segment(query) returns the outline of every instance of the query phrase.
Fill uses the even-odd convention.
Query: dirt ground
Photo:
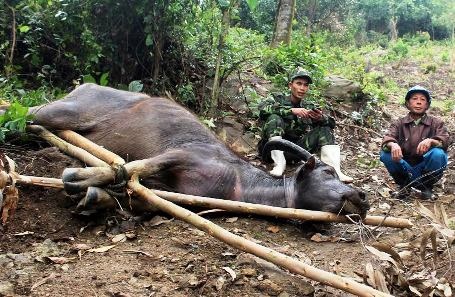
[[[291,274],[255,257],[236,250],[187,224],[162,214],[136,216],[126,211],[119,211],[100,214],[95,218],[74,213],[74,203],[61,190],[19,185],[20,198],[16,213],[5,226],[0,227],[0,296],[282,296],[352,296],[342,291],[319,284],[309,279]],[[434,296],[446,296],[455,289],[454,248],[447,246],[447,238],[442,235],[447,226],[437,220],[439,211],[434,219],[418,205],[419,201],[433,213],[435,208],[445,210],[453,232],[455,212],[455,165],[451,162],[446,174],[436,189],[437,201],[423,201],[416,198],[406,202],[394,200],[391,196],[396,187],[377,160],[382,131],[357,128],[340,119],[336,134],[341,142],[345,156],[343,163],[346,172],[355,178],[355,185],[368,193],[371,206],[370,215],[387,215],[410,219],[415,226],[409,229],[400,229],[342,224],[324,224],[299,222],[233,214],[222,212],[202,214],[204,217],[232,232],[319,268],[380,288],[383,282],[393,296],[413,296],[412,287],[421,292],[433,290]],[[18,172],[25,175],[60,177],[64,167],[78,166],[77,162],[49,148],[43,150],[35,144],[25,146],[5,145],[1,149],[17,162]],[[397,104],[390,104],[383,112],[395,118],[406,110]],[[451,115],[443,115],[451,133],[455,135],[455,118]],[[443,231],[430,235],[432,225]],[[453,145],[449,151],[451,161],[455,156],[455,150]],[[424,238],[429,238],[428,244],[421,245]],[[387,251],[384,255],[376,250]],[[434,238],[434,248],[430,242]]]

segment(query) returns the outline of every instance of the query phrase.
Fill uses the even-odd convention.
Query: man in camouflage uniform
[[[341,180],[345,182],[352,182],[352,178],[341,173],[340,166],[340,147],[336,145],[333,130],[335,126],[335,122],[333,118],[327,115],[323,114],[322,110],[310,102],[306,102],[303,100],[312,82],[310,75],[306,71],[298,70],[290,78],[289,83],[290,95],[276,94],[262,102],[259,107],[261,120],[265,121],[262,132],[262,140],[259,149],[261,152],[263,146],[267,140],[279,139],[283,138],[297,144],[312,153],[316,153],[321,151],[321,160],[335,168]],[[272,150],[271,156],[274,163],[274,167],[270,174],[277,176],[281,176],[286,166],[286,160],[282,151],[276,150]]]

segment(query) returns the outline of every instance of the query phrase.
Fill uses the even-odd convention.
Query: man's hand
[[[314,109],[310,110],[309,114],[310,118],[316,121],[319,121],[322,117],[323,113],[322,110],[318,109]]]
[[[314,120],[320,120],[322,117],[322,111],[320,110],[310,110],[303,108],[291,108],[292,113],[298,117],[301,118],[310,118]]]
[[[438,145],[439,143],[439,141],[430,138],[426,138],[418,144],[417,149],[417,154],[422,155],[426,153],[433,145]]]
[[[390,142],[388,145],[390,149],[392,158],[392,160],[396,162],[400,161],[403,157],[402,150],[400,146],[396,143],[394,142]]]

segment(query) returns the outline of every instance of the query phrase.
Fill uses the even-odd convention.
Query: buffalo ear
[[[299,168],[296,174],[296,178],[298,181],[304,178],[314,170],[316,166],[316,160],[314,156],[311,156],[306,162],[306,163]]]

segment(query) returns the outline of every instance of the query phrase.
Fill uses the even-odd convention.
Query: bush
[[[31,120],[32,116],[28,114],[28,107],[22,106],[18,101],[13,101],[9,107],[4,114],[0,115],[0,143],[4,142],[6,137],[12,134],[23,133],[25,132],[26,125],[27,121]]]
[[[425,31],[418,31],[414,34],[406,34],[403,36],[403,40],[408,44],[413,45],[422,45],[427,43],[431,41],[431,37],[429,33]]]
[[[15,77],[12,77],[8,79],[0,76],[0,98],[3,104],[8,104],[10,105],[6,111],[0,116],[0,142],[4,142],[9,135],[24,134],[27,121],[32,120],[32,116],[28,114],[28,107],[39,105],[50,102],[56,98],[61,98],[64,94],[59,88],[50,89],[44,86],[41,87],[35,90],[25,90],[22,82]]]
[[[287,89],[287,85],[289,80],[289,76],[299,67],[300,67],[310,72],[312,76],[313,82],[317,86],[321,86],[324,82],[323,78],[324,78],[326,55],[322,49],[321,39],[317,39],[313,37],[309,38],[301,35],[295,36],[291,45],[281,45],[273,49],[268,48],[264,50],[263,67],[264,72],[272,81],[278,89],[282,90]]]
[[[397,56],[395,57],[401,58],[406,57],[409,51],[409,47],[408,46],[402,39],[397,39],[399,40],[392,44],[391,48],[392,52]]]

